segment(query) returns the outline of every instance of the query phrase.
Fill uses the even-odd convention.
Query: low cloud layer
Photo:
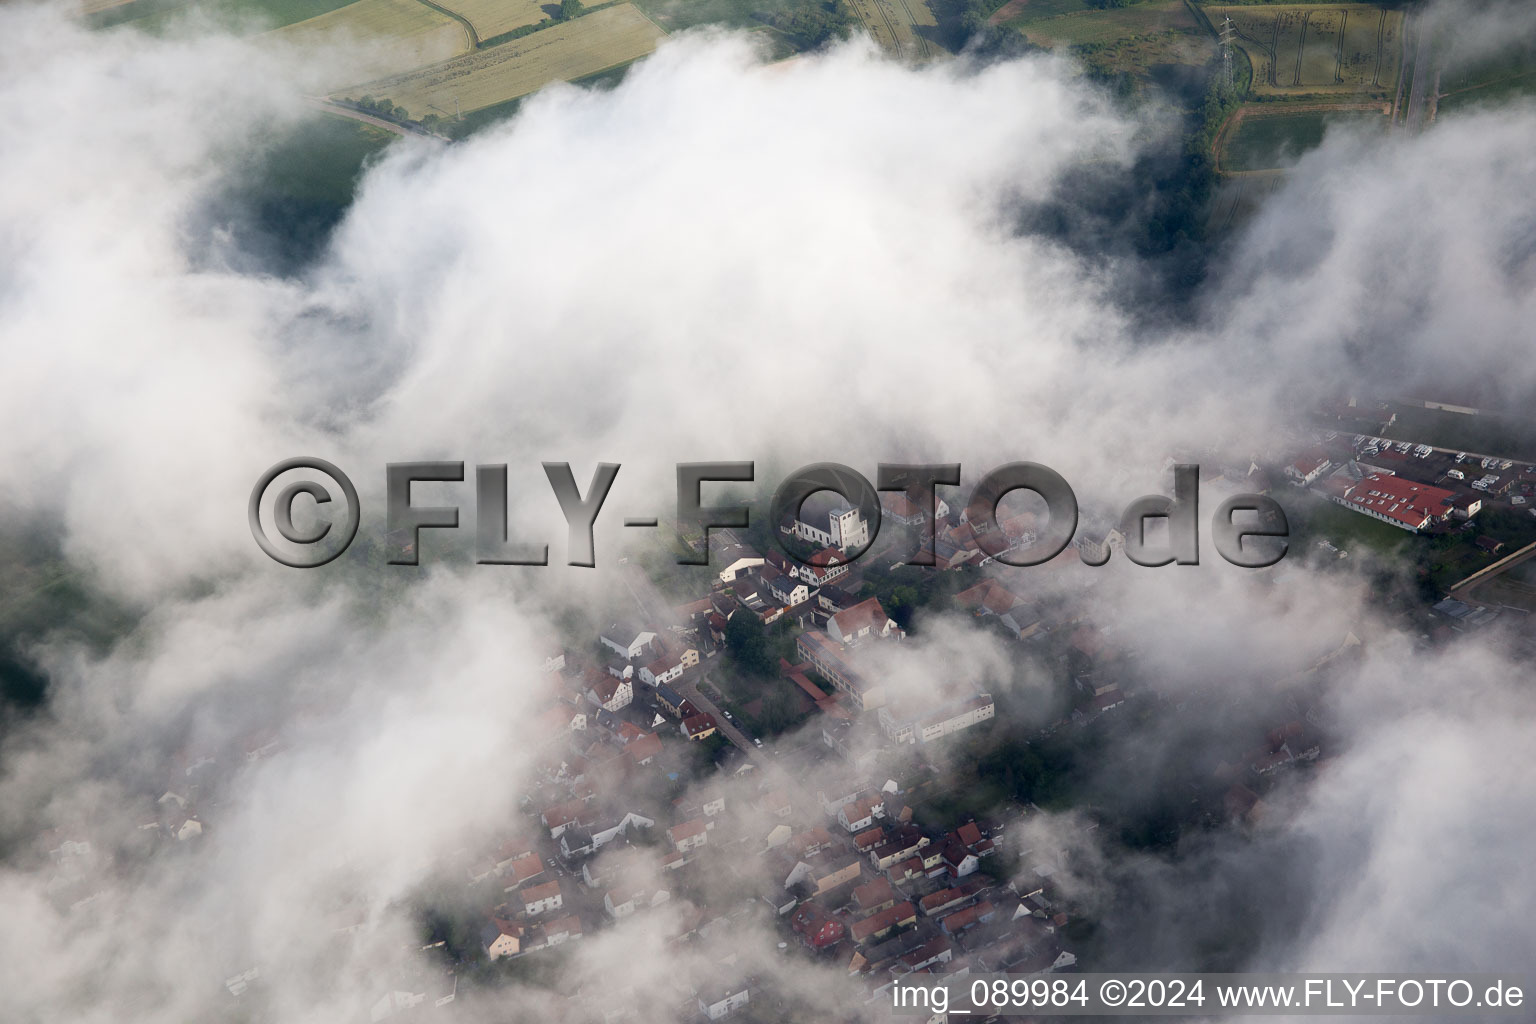
[[[400,142],[368,170],[327,251],[292,277],[256,271],[219,199],[269,141],[305,117],[285,57],[214,35],[154,41],[125,31],[89,33],[38,7],[0,8],[0,103],[15,119],[0,148],[0,443],[0,507],[57,525],[68,570],[142,617],[108,652],[46,637],[31,650],[52,684],[47,711],[6,737],[0,779],[0,986],[22,1020],[178,1021],[227,1011],[226,977],[261,962],[271,1020],[347,1020],[421,956],[414,901],[461,856],[520,819],[533,768],[526,714],[540,699],[542,653],[569,619],[626,600],[616,558],[641,550],[612,521],[670,510],[676,461],[755,458],[765,473],[810,462],[964,461],[968,483],[988,466],[1025,457],[1060,469],[1085,498],[1113,506],[1168,484],[1168,455],[1212,448],[1239,460],[1285,451],[1309,403],[1360,383],[1387,394],[1450,384],[1506,403],[1536,396],[1530,352],[1535,109],[1517,105],[1446,120],[1422,135],[1384,140],[1332,133],[1234,240],[1182,326],[1117,301],[1134,262],[1088,261],[1057,239],[1014,231],[1018,204],[1044,201],[1084,162],[1119,174],[1160,138],[1056,58],[914,70],[883,60],[864,40],[771,69],[743,39],[706,33],[673,40],[606,93],[555,86],[471,141],[443,148]],[[1339,753],[1254,836],[1214,836],[1180,861],[1109,859],[1075,819],[1040,815],[1041,844],[1080,845],[1079,883],[1126,936],[1116,955],[1144,965],[1152,939],[1194,957],[1221,937],[1208,923],[1259,915],[1253,968],[1504,970],[1531,962],[1530,780],[1528,670],[1490,643],[1425,654],[1361,576],[1294,567],[1281,587],[1217,560],[1208,545],[1199,569],[1018,570],[1008,579],[1036,599],[1085,602],[1173,699],[1257,700],[1357,632],[1365,653],[1327,679]],[[247,490],[279,458],[318,453],[353,472],[377,540],[385,462],[433,458],[510,464],[514,526],[551,543],[551,568],[501,571],[430,563],[408,579],[347,561],[310,575],[266,561],[245,530]],[[704,971],[727,946],[749,970],[842,1001],[838,978],[777,956],[771,930],[746,924],[708,953],[666,944],[659,916],[593,937],[574,969],[606,968],[620,952],[652,1020],[673,1020],[666,978]],[[133,839],[180,755],[239,751],[269,735],[282,752],[234,771],[219,789],[207,840],[181,857],[144,859]],[[564,568],[564,528],[538,462],[624,464],[600,527],[597,570]],[[948,624],[911,655],[1006,682],[997,646]],[[38,833],[53,826],[89,832],[101,859],[74,880],[40,857]],[[1187,756],[1186,748],[1144,740],[1146,764]],[[504,1019],[505,1006],[469,998],[468,1019]],[[472,526],[469,485],[419,492],[458,501]],[[361,912],[372,927],[342,934],[334,921]],[[563,1013],[532,991],[525,1006]]]

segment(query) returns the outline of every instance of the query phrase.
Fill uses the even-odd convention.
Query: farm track
[[[1305,53],[1306,38],[1311,12],[1307,11],[1302,14],[1301,26],[1298,40],[1297,53],[1294,76],[1292,85],[1299,88],[1302,84],[1301,80],[1302,74],[1303,60]]]
[[[920,27],[911,5],[912,0],[849,0],[860,21],[882,48],[897,58],[928,59],[935,56],[934,44],[919,31]],[[903,25],[911,39],[910,43],[903,43],[897,24]]]
[[[1409,65],[1408,52],[1409,25],[1405,17],[1400,43],[1400,62],[1396,90],[1391,113],[1391,124],[1396,125],[1402,107]]]
[[[480,39],[477,32],[471,22],[463,16],[430,0],[418,0],[426,7],[438,13],[445,15],[459,24],[465,31],[470,50],[478,49],[480,45]]]
[[[879,0],[851,0],[856,13],[874,38],[877,43],[881,42],[880,24],[884,24],[884,31],[889,39],[888,49],[896,56],[901,56],[901,47],[890,19],[880,7]],[[866,15],[866,9],[872,13]]]
[[[1373,87],[1380,88],[1380,72],[1384,59],[1386,12],[1384,8],[1380,13],[1378,23],[1376,54],[1376,60],[1373,70],[1372,83]]]
[[[1339,29],[1335,60],[1335,84],[1343,84],[1342,72],[1343,68],[1344,45],[1348,24],[1348,17],[1349,13],[1346,8],[1342,13]]]
[[[929,41],[917,31],[918,25],[907,0],[896,0],[906,14],[911,30],[911,34],[922,57],[929,58],[933,56]]]
[[[328,99],[315,97],[308,99],[309,104],[325,113],[350,119],[376,127],[402,137],[426,138],[439,142],[446,142],[450,141],[447,137],[427,130],[383,119],[358,109]]]
[[[1271,43],[1268,48],[1270,56],[1269,69],[1269,84],[1275,88],[1279,88],[1277,74],[1280,34],[1280,18],[1276,16],[1273,20]]]

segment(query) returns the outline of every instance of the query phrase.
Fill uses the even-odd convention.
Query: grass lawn
[[[1310,492],[1290,491],[1277,497],[1286,512],[1289,522],[1293,549],[1312,548],[1318,540],[1327,540],[1342,550],[1353,553],[1363,547],[1388,555],[1395,554],[1415,539],[1412,534],[1363,514],[1352,511]]]

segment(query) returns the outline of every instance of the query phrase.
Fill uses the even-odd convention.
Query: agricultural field
[[[328,52],[332,78],[323,86],[328,90],[340,89],[354,83],[397,74],[471,51],[474,43],[465,25],[417,0],[358,0],[342,8],[272,32],[267,38],[304,49]]]
[[[461,17],[470,24],[477,37],[477,41],[489,39],[515,29],[544,20],[548,13],[544,8],[548,6],[558,7],[558,0],[552,5],[547,5],[535,0],[434,0],[435,5]]]
[[[130,1],[128,0],[80,0],[79,9],[82,14],[87,15],[97,14],[108,9],[120,6]]]
[[[87,14],[89,24],[99,27],[128,23],[147,33],[160,33],[180,21],[194,17],[218,24],[237,34],[247,35],[266,31],[312,19],[346,5],[349,0],[132,0],[102,6],[99,0],[86,0],[96,5],[94,12]]]
[[[1304,153],[1320,145],[1327,130],[1335,124],[1357,130],[1375,129],[1385,131],[1389,122],[1379,106],[1369,110],[1318,110],[1271,112],[1248,109],[1221,138],[1218,163],[1223,173],[1276,170],[1293,163]]]
[[[654,22],[669,33],[706,25],[756,32],[770,59],[779,59],[821,45],[830,39],[843,36],[859,22],[849,6],[841,0],[636,0],[636,4]]]
[[[388,76],[349,88],[346,99],[370,94],[405,108],[415,120],[429,115],[450,116],[500,104],[532,92],[552,82],[578,79],[637,59],[651,53],[664,33],[632,4],[628,3],[594,12],[505,43],[464,54],[407,73]]]
[[[1446,113],[1502,103],[1536,95],[1536,52],[1527,46],[1483,60],[1469,61],[1453,59],[1445,69],[1440,84],[1438,113]]]
[[[1218,31],[1230,20],[1237,42],[1254,67],[1253,91],[1260,96],[1285,96],[1368,92],[1386,95],[1395,89],[1402,58],[1403,12],[1362,3],[1259,6],[1212,5],[1201,8]]]
[[[939,30],[936,17],[925,0],[846,0],[866,30],[885,51],[895,56],[908,59],[927,59],[946,52],[939,41]]]
[[[1284,183],[1284,175],[1278,171],[1252,171],[1224,178],[1215,190],[1211,200],[1206,227],[1208,232],[1215,235],[1240,225],[1257,212],[1268,196]]]
[[[1203,91],[1204,79],[1201,70],[1215,53],[1215,42],[1181,0],[1148,0],[1121,8],[1092,8],[1080,0],[1010,0],[993,15],[991,22],[1023,33],[1030,43],[1048,48],[1067,47],[1093,71],[1104,75],[1127,73],[1177,93]]]

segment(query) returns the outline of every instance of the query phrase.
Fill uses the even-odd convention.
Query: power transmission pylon
[[[1226,89],[1230,91],[1233,86],[1233,65],[1231,47],[1232,40],[1235,34],[1230,14],[1225,19],[1220,35],[1223,63],[1223,78]]]

